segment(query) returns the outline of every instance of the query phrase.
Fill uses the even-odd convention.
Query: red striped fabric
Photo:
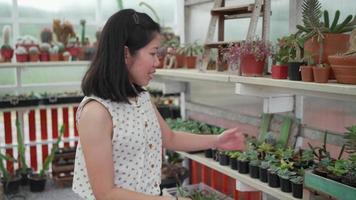
[[[4,112],[3,115],[4,119],[4,123],[5,139],[5,144],[12,144],[12,136],[11,119],[11,112]],[[7,166],[7,170],[11,172],[14,170],[13,163],[9,161],[7,161],[6,166]],[[13,150],[12,148],[10,149],[6,149],[6,154],[13,156]]]
[[[40,118],[41,136],[41,140],[43,141],[47,141],[48,139],[47,122],[47,110],[45,109],[40,109]],[[42,144],[42,162],[43,164],[48,155],[48,144]]]
[[[29,138],[31,142],[35,142],[36,140],[36,130],[35,112],[36,111],[32,110],[29,113]],[[37,149],[36,145],[30,147],[30,154],[31,168],[32,166],[35,171],[37,170]]]

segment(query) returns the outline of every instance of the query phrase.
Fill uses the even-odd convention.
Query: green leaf
[[[329,14],[327,10],[324,10],[324,26],[327,28],[329,28],[329,24],[330,26],[329,21]]]
[[[335,29],[339,19],[340,15],[340,11],[338,9],[335,13],[334,19],[330,28],[330,30],[332,33]]]

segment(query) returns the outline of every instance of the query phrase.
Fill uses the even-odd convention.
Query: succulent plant
[[[39,48],[37,46],[33,46],[31,47],[30,47],[28,52],[29,52],[30,55],[34,55],[39,54]]]
[[[21,46],[19,46],[15,49],[15,53],[19,55],[27,54],[28,53],[25,47]]]
[[[4,45],[2,46],[10,46],[10,41],[11,27],[9,25],[5,25],[3,28],[2,32],[3,40]]]
[[[41,43],[39,46],[41,52],[49,52],[49,50],[51,47],[49,43]]]

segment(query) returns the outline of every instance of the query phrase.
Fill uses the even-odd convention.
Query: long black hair
[[[118,102],[125,102],[129,103],[128,97],[135,97],[144,90],[143,88],[130,82],[128,70],[125,63],[125,53],[124,46],[128,47],[130,54],[135,55],[137,51],[147,45],[160,31],[160,26],[150,18],[147,14],[137,12],[132,9],[125,9],[119,11],[110,17],[106,23],[99,38],[98,48],[89,68],[83,78],[81,87],[84,95],[89,96],[93,95],[105,99],[109,99]]]

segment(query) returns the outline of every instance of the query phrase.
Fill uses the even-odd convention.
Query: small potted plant
[[[242,174],[248,174],[249,172],[249,157],[247,152],[243,152],[243,154],[242,152],[238,158],[238,172]]]
[[[63,57],[63,61],[69,61],[70,60],[70,56],[71,56],[69,51],[64,51],[62,55]]]
[[[49,55],[50,61],[59,61],[59,46],[55,45],[53,45],[49,50]]]
[[[292,189],[292,193],[293,197],[302,199],[303,197],[303,180],[304,182],[303,176],[297,175],[299,176],[295,176],[290,179]]]
[[[236,43],[232,43],[224,50],[225,54],[224,55],[229,64],[239,64],[242,76],[255,76],[259,77],[263,76],[264,68],[265,64],[265,60],[271,53],[271,46],[269,42],[261,40],[257,38],[253,40],[248,40],[241,42]]]
[[[203,51],[203,47],[196,42],[193,43],[185,45],[182,49],[184,53],[185,57],[185,64],[187,68],[196,68],[197,57],[201,55]]]
[[[279,169],[277,173],[279,177],[280,181],[281,189],[283,192],[291,192],[291,187],[290,178],[296,174],[295,172],[291,171],[293,168],[293,162],[286,161],[282,159],[280,163]]]
[[[272,52],[273,50],[272,56],[273,64],[271,70],[273,79],[287,79],[288,75],[288,64],[287,66],[288,60],[288,46],[287,46],[285,41],[285,37],[283,37],[278,39],[277,40],[277,44],[273,47]]]
[[[228,154],[228,152],[223,151],[219,151],[219,164],[223,166],[225,166],[229,165],[230,161]]]
[[[249,156],[249,161],[250,159],[249,166],[249,171],[250,177],[255,178],[259,178],[259,166],[261,163],[261,162],[258,158],[258,153],[255,149],[254,151],[250,151]]]
[[[46,181],[47,177],[46,172],[48,171],[50,163],[51,163],[54,157],[55,153],[58,149],[59,144],[61,141],[62,137],[64,133],[64,126],[62,125],[60,129],[60,134],[57,139],[55,143],[54,143],[50,153],[45,160],[42,168],[39,173],[35,173],[28,175],[30,186],[30,191],[35,192],[40,192],[44,190],[45,188]]]
[[[229,151],[228,154],[230,158],[230,167],[231,169],[238,170],[238,157],[240,156],[241,152],[239,151]]]
[[[14,194],[18,192],[21,181],[21,177],[17,175],[14,175],[9,172],[4,165],[3,161],[7,161],[14,162],[15,160],[11,157],[8,155],[3,155],[1,152],[0,155],[0,171],[2,175],[1,181],[4,189],[4,193],[7,194]]]
[[[265,183],[267,183],[267,171],[270,165],[270,162],[269,162],[265,160],[263,161],[262,161],[259,167],[259,180]]]
[[[280,187],[280,182],[278,174],[279,168],[279,166],[274,164],[271,164],[268,170],[267,171],[268,181],[268,185],[273,188],[277,188]]]
[[[314,82],[314,78],[313,69],[315,66],[314,60],[313,60],[311,55],[310,54],[310,53],[305,51],[304,60],[306,61],[306,65],[302,65],[300,66],[301,76],[303,82]]]
[[[5,62],[11,62],[12,56],[13,58],[13,53],[14,51],[10,44],[10,37],[11,27],[9,25],[5,25],[3,28],[2,33],[3,31],[2,35],[4,44],[1,47],[1,55],[3,58]]]
[[[285,37],[285,41],[286,45],[288,48],[288,76],[289,80],[291,80],[300,81],[301,79],[300,66],[304,64],[304,60],[302,56],[303,52],[303,41],[301,37],[297,34],[289,34],[291,35]]]
[[[44,62],[49,61],[49,50],[51,47],[49,43],[42,43],[39,45],[40,53],[39,57],[41,62]]]
[[[25,47],[21,46],[19,46],[15,49],[15,53],[17,62],[27,62],[28,60],[28,53]]]
[[[38,62],[39,60],[39,48],[37,46],[33,46],[29,48],[29,61],[32,62]]]

